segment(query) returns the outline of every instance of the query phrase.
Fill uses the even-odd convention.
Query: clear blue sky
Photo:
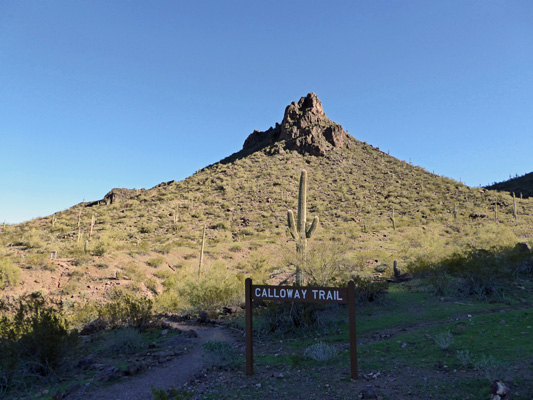
[[[179,180],[241,149],[244,140],[255,129],[265,130],[282,119],[285,106],[312,91],[318,94],[328,116],[359,140],[365,141],[399,158],[475,187],[533,171],[533,2],[529,0],[365,1],[93,1],[52,1],[0,0],[0,222],[16,223],[62,210],[80,202],[101,199],[112,187],[149,188],[165,180]]]

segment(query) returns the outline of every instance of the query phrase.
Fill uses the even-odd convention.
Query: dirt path
[[[192,379],[203,369],[202,344],[210,340],[232,342],[236,340],[232,332],[223,327],[195,326],[173,323],[174,326],[182,330],[193,330],[198,334],[197,338],[190,339],[191,347],[189,352],[169,362],[161,367],[154,368],[136,376],[125,378],[119,382],[104,388],[92,388],[90,385],[65,398],[71,400],[149,400],[153,399],[151,388],[152,384],[156,389],[169,389],[173,387],[179,388]]]

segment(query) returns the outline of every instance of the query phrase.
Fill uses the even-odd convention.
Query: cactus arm
[[[319,220],[318,216],[315,216],[311,225],[306,231],[306,236],[307,238],[311,238],[312,235],[316,230],[319,224]]]
[[[287,219],[289,231],[293,239],[297,239],[297,234],[295,221],[294,214],[292,210],[288,210],[287,217]]]

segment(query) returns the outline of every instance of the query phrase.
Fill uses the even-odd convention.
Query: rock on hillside
[[[302,97],[298,103],[293,102],[286,108],[281,125],[277,123],[275,127],[264,131],[255,130],[244,142],[243,151],[249,153],[270,146],[272,154],[278,153],[284,150],[295,150],[299,152],[317,156],[323,156],[333,148],[348,147],[352,142],[351,138],[343,129],[341,125],[330,120],[323,111],[322,104],[315,93],[309,93],[306,97]]]

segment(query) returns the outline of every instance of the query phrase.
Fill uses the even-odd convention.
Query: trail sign
[[[350,346],[351,376],[352,379],[357,379],[358,372],[357,367],[356,322],[355,305],[355,285],[353,281],[350,281],[347,288],[323,287],[276,286],[264,285],[253,285],[252,281],[249,277],[245,282],[245,299],[246,345],[246,371],[247,375],[253,375],[253,317],[252,306],[253,300],[302,302],[321,303],[339,303],[348,305]]]

